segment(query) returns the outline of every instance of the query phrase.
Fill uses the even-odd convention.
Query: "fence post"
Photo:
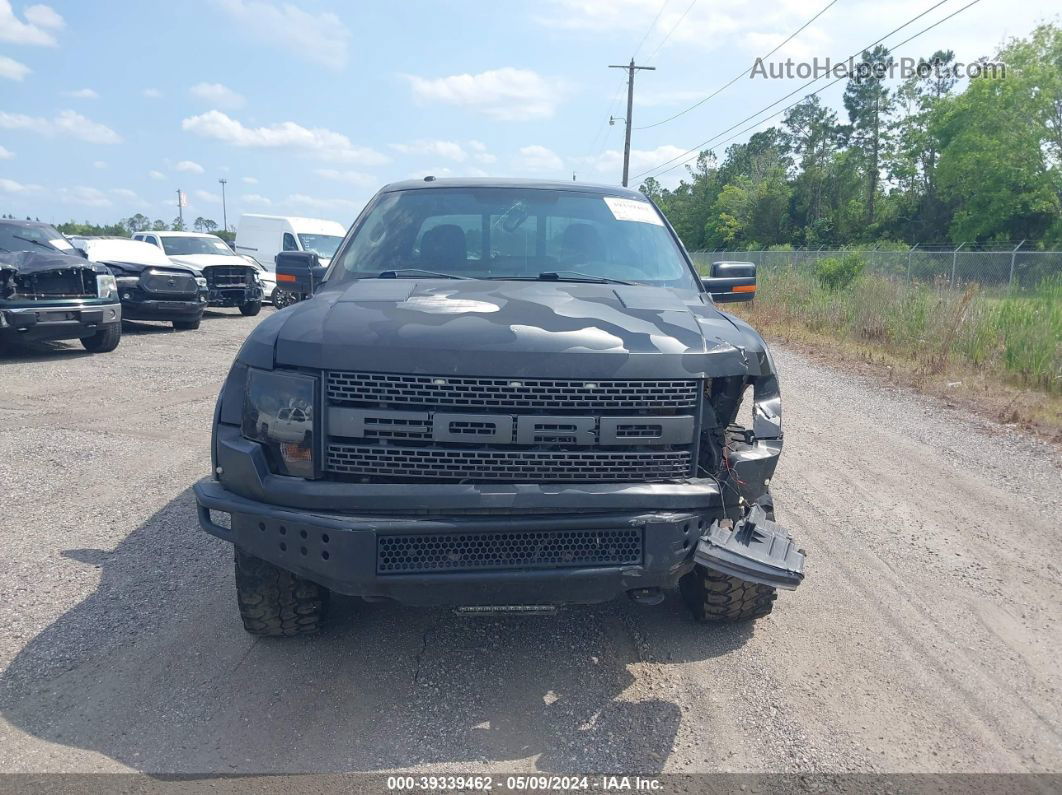
[[[916,244],[909,248],[907,256],[907,283],[910,284],[911,282],[912,258],[912,253],[918,246],[917,242]]]
[[[959,252],[965,245],[967,241],[964,241],[953,253],[953,265],[951,273],[951,278],[949,284],[951,288],[955,287],[957,256]]]
[[[1013,285],[1015,270],[1015,266],[1016,254],[1027,240],[1023,239],[1012,251],[1011,256],[1009,277],[1008,284],[1008,291],[1013,290]]]

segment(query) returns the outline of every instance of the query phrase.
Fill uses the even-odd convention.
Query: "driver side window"
[[[282,248],[283,251],[299,251],[298,247],[294,237],[291,233],[284,233],[283,237]]]

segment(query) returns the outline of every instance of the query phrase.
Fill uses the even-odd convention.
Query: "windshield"
[[[143,242],[132,240],[110,239],[84,241],[83,246],[90,260],[97,262],[122,262],[149,265],[171,266],[172,264],[166,255],[156,246]]]
[[[171,256],[208,254],[217,255],[238,256],[220,239],[209,235],[199,236],[165,236],[161,236],[163,248],[166,254]]]
[[[45,249],[70,254],[75,254],[73,247],[60,232],[53,227],[45,224],[20,224],[0,223],[0,250],[11,252],[30,250],[41,250]]]
[[[343,238],[340,236],[317,234],[306,234],[300,233],[298,236],[303,250],[315,253],[320,257],[326,259],[331,259]]]
[[[375,276],[382,272],[408,270],[455,276],[502,279],[532,279],[550,277],[622,280],[653,285],[697,289],[697,284],[679,248],[655,208],[646,201],[558,190],[489,188],[403,190],[381,196],[329,272],[330,281]]]

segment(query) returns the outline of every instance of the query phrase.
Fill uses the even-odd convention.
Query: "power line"
[[[688,162],[687,155],[700,152],[709,144],[744,123],[758,116],[814,83],[822,79],[822,75],[811,80],[723,131],[681,154],[636,175],[635,180],[677,161]],[[740,132],[717,145],[730,141],[770,118],[783,113],[808,98],[817,94],[847,77],[847,75],[842,75],[836,79],[816,90],[805,95],[798,101],[756,122],[750,127]],[[927,14],[950,0],[939,0],[939,2],[855,53],[844,60],[852,59],[860,52],[868,50]],[[971,2],[896,45],[892,49],[902,46],[974,5],[981,0],[973,0]],[[656,176],[673,170],[674,166],[659,172]]]
[[[653,19],[650,23],[631,58],[632,60],[636,58],[645,42],[648,37],[655,27],[656,24],[667,5],[669,4],[670,0],[664,0]]]
[[[661,125],[673,120],[693,110],[713,98],[745,76],[751,70],[746,70],[737,74],[728,82],[707,96],[683,110],[669,117],[648,125],[635,129],[647,129]],[[768,58],[793,39],[834,5],[839,0],[832,0],[827,5],[768,53],[762,56],[757,60],[764,60]],[[651,60],[652,56],[646,60]]]
[[[699,0],[692,0],[683,13],[676,22],[669,30],[662,41],[658,45],[654,51],[645,59],[646,63],[650,62],[660,51],[677,28],[696,4]]]

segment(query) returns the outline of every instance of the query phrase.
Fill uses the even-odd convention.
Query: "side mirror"
[[[312,252],[282,252],[275,255],[277,288],[301,296],[308,296],[313,294],[323,280],[326,268],[320,264],[319,256]]]
[[[706,291],[710,293],[715,302],[720,303],[751,301],[755,296],[757,287],[756,264],[749,262],[714,262],[711,266],[711,276],[701,280]]]

